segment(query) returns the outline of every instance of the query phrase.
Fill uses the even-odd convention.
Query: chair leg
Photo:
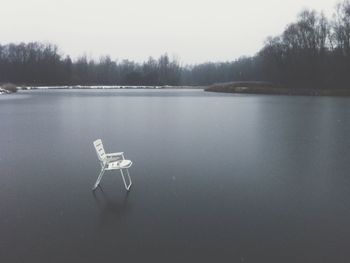
[[[132,184],[132,181],[130,176],[128,168],[126,169],[129,181],[129,182],[130,183],[128,188],[129,190]]]
[[[132,184],[131,178],[129,172],[127,168],[126,169],[129,182],[129,185],[127,185],[126,181],[124,176],[123,169],[120,169],[122,177],[126,190],[129,191]]]
[[[102,168],[100,173],[93,188],[91,189],[94,190],[98,187],[98,186],[104,174],[105,170],[106,169]]]

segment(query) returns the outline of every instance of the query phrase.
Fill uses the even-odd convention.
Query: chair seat
[[[117,161],[108,163],[108,166],[106,170],[120,169],[129,168],[132,164],[133,163],[129,160],[119,160]]]

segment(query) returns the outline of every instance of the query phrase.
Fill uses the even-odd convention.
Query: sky
[[[231,61],[242,56],[254,55],[262,46],[267,37],[280,34],[288,24],[295,21],[298,13],[305,8],[310,8],[322,11],[330,18],[338,0],[200,0],[68,0],[0,0],[1,13],[0,20],[0,44],[37,41],[56,44],[62,54],[70,55],[73,59],[84,54],[89,58],[97,59],[101,56],[108,55],[117,60],[127,59],[139,62],[146,61],[150,55],[156,58],[165,53],[176,58],[183,64],[195,64],[210,61]]]

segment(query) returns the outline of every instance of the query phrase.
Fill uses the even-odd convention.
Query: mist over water
[[[52,90],[48,91],[21,91],[17,94],[2,96],[0,100],[0,254],[3,262],[54,262],[139,261],[172,262],[346,262],[350,255],[348,248],[350,233],[350,164],[349,159],[350,109],[349,98],[304,97],[241,95],[208,93],[198,90]],[[119,172],[107,172],[94,194],[91,190],[99,172],[99,165],[92,143],[97,138],[102,138],[107,152],[123,151],[135,163],[130,170],[134,185],[128,195],[125,190]]]

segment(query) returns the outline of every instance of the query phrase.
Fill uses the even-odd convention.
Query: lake
[[[348,262],[350,254],[350,98],[287,96],[243,95],[208,93],[198,90],[35,90],[0,96],[0,256],[2,262],[289,262]],[[99,173],[99,165],[92,141],[102,138],[107,152],[123,151],[134,163],[130,169],[133,185],[129,194],[125,191],[119,171],[107,172],[95,192],[90,191]]]

